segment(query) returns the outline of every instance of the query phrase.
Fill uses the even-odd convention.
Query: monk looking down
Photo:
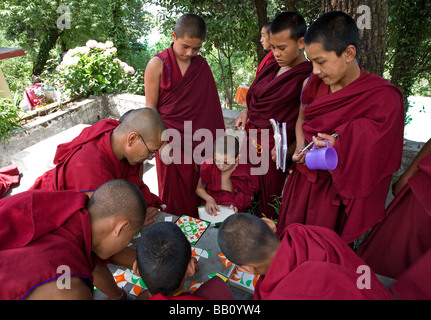
[[[192,141],[192,136],[198,129],[208,129],[213,138],[204,141],[210,149],[216,137],[216,128],[224,133],[225,127],[217,88],[210,67],[204,58],[198,54],[206,35],[206,24],[202,18],[193,14],[185,14],[179,18],[172,33],[172,43],[169,48],[158,54],[149,61],[145,73],[146,107],[158,110],[168,129],[172,129],[181,136],[181,142],[168,141],[167,150],[174,147],[173,153],[180,153],[181,161],[168,164],[161,158],[165,153],[163,148],[156,159],[159,195],[167,206],[166,212],[177,215],[187,214],[198,218],[198,206],[200,202],[195,190],[199,177],[199,165],[192,156],[196,146],[202,143],[198,141]],[[191,132],[189,137],[185,132]]]

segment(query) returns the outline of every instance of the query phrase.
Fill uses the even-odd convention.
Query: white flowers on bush
[[[68,50],[64,56],[61,63],[57,68],[57,71],[61,71],[64,67],[71,66],[76,66],[81,59],[77,54],[89,55],[91,50],[99,50],[103,51],[103,54],[107,56],[110,55],[114,55],[118,52],[112,41],[107,41],[104,43],[99,42],[95,40],[88,40],[85,46],[77,47],[73,49]],[[118,63],[122,70],[133,75],[135,73],[135,69],[119,59],[115,57],[114,61]]]

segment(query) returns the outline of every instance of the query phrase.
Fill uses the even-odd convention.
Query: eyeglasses
[[[150,150],[145,141],[140,134],[138,134],[141,139],[146,147],[148,151],[149,155],[149,158],[150,160],[154,158],[156,155],[157,150],[154,151]]]

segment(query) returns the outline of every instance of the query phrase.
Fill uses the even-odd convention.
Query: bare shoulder
[[[145,72],[149,71],[152,73],[156,72],[161,74],[161,73],[163,69],[163,62],[160,58],[156,57],[153,57],[148,63],[146,67],[146,71]]]
[[[302,87],[303,89],[305,87],[308,82],[308,81],[310,78],[311,77],[307,77],[304,81]]]
[[[32,290],[30,294],[26,298],[26,300],[93,300],[92,292],[84,279],[79,277],[70,277],[68,278],[63,278],[63,283],[59,278],[58,282],[55,280],[50,281],[39,286]]]

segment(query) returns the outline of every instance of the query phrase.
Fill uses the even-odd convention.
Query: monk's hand
[[[331,135],[320,133],[318,133],[317,137],[313,136],[313,140],[314,144],[316,147],[317,148],[327,147],[327,142],[323,140],[325,140],[329,141],[329,145],[332,147],[333,147],[337,138]]]
[[[300,146],[297,146],[294,153],[292,157],[292,161],[299,164],[304,164],[305,162],[305,155],[306,151],[304,152],[301,151],[306,147],[302,145],[298,145]]]
[[[211,197],[211,198],[206,201],[206,211],[211,215],[213,215],[217,213],[217,211],[221,211],[220,210],[214,198]]]
[[[234,213],[238,213],[238,208],[233,205],[230,205],[230,209],[234,210]]]
[[[145,226],[152,224],[155,221],[154,216],[160,212],[160,209],[159,209],[155,207],[148,207],[146,213],[146,217],[144,225]]]
[[[248,109],[246,109],[241,112],[241,113],[237,118],[234,123],[236,129],[239,129],[244,130],[246,122],[247,122],[248,116]]]
[[[276,150],[276,146],[274,146],[271,151],[271,158],[273,162],[276,162],[277,154]]]

